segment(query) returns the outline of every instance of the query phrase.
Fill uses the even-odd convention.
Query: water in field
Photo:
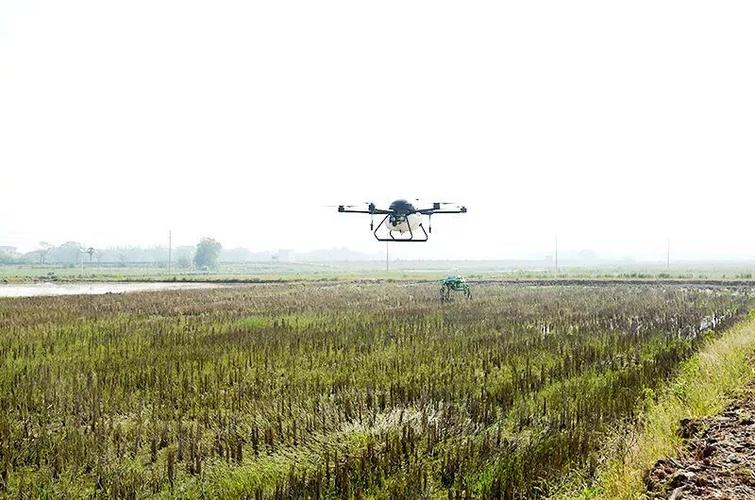
[[[0,284],[0,297],[24,297],[70,295],[91,295],[111,293],[119,293],[183,289],[214,288],[222,285],[206,283],[63,283],[35,283],[31,284]]]

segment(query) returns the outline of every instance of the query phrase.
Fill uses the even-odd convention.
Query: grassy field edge
[[[573,484],[553,498],[604,499],[634,499],[643,498],[644,490],[643,475],[659,458],[677,455],[682,442],[678,432],[680,421],[685,418],[698,419],[720,413],[728,404],[744,395],[750,382],[755,380],[755,365],[752,361],[755,350],[755,311],[751,311],[749,315],[721,336],[711,340],[694,356],[683,364],[678,375],[657,398],[651,398],[637,423],[629,430],[618,431],[610,447],[607,459],[597,471],[597,479],[589,485]]]

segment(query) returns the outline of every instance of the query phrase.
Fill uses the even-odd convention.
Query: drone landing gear
[[[373,234],[378,241],[385,242],[428,242],[429,236],[422,223],[419,224],[419,229],[421,229],[423,234],[415,238],[415,234],[410,225],[407,224],[409,228],[409,238],[396,238],[393,231],[389,229],[388,232],[388,237],[382,237],[378,235],[378,232],[390,215],[386,215],[374,230]]]

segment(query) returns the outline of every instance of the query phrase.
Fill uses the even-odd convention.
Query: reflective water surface
[[[75,295],[83,294],[87,295],[111,293],[118,293],[182,289],[215,288],[223,285],[207,283],[59,283],[34,283],[32,284],[0,284],[0,297],[23,297],[42,296]]]

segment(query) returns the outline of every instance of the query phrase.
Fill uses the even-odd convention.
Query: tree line
[[[132,264],[136,263],[155,264],[167,264],[169,257],[169,248],[164,246],[144,247],[126,247],[96,248],[91,254],[86,251],[91,248],[77,241],[69,241],[58,245],[40,241],[38,249],[23,253],[10,246],[0,246],[0,264],[49,264],[76,265],[82,261],[104,264]],[[195,246],[177,246],[170,251],[171,262],[178,268],[189,268],[193,266],[200,269],[211,269],[217,267],[218,261],[237,262],[248,260],[252,253],[246,249],[223,249],[221,244],[213,238],[205,237]]]

